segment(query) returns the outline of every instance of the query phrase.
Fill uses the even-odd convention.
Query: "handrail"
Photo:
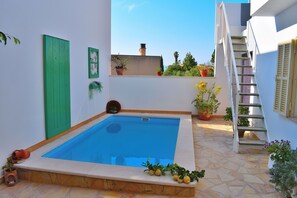
[[[236,62],[234,57],[233,48],[231,37],[230,35],[229,24],[226,12],[224,3],[222,1],[220,8],[221,6],[224,14],[224,16],[226,25],[227,35],[228,39],[231,52],[231,56],[232,64],[234,68],[233,68],[236,75],[235,76],[236,83],[237,87],[237,91],[240,92],[239,80],[238,78],[236,66]]]
[[[223,42],[223,47],[225,63],[226,68],[228,77],[230,92],[231,107],[233,119],[233,129],[234,133],[233,150],[238,153],[239,138],[238,133],[237,123],[238,119],[238,107],[240,98],[239,94],[241,89],[240,88],[238,75],[233,46],[231,37],[230,28],[226,12],[225,5],[223,2],[220,5],[220,15],[219,22],[220,22],[219,26],[220,30],[218,32],[219,36],[219,40]]]
[[[255,46],[257,50],[257,54],[258,53],[260,52],[256,39],[253,28],[250,21],[247,21],[249,29],[248,27],[248,31],[250,29],[253,37],[254,43],[255,41]]]

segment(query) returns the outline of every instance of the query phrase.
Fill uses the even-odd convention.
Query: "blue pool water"
[[[124,116],[111,116],[75,137],[69,140],[63,144],[45,154],[41,157],[69,160],[107,164],[128,166],[137,167],[142,167],[142,162],[145,162],[149,158],[151,163],[159,163],[165,165],[172,162],[173,164],[180,119],[174,118],[160,118],[146,117]]]

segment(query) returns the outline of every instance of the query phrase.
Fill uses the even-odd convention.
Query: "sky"
[[[199,64],[209,62],[214,48],[214,29],[215,7],[215,0],[112,0],[111,50],[111,54],[139,55],[140,43],[146,43],[147,55],[163,56],[164,64],[166,67],[174,62],[173,52],[179,51],[179,58],[182,62],[187,52],[190,52]],[[245,3],[249,0],[226,0],[223,2],[241,2]]]

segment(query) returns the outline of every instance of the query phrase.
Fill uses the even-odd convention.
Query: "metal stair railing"
[[[229,93],[230,97],[231,105],[233,120],[233,130],[234,134],[233,145],[233,150],[236,152],[240,151],[239,150],[239,138],[237,125],[238,119],[238,109],[240,98],[240,88],[235,58],[233,48],[231,36],[229,26],[228,20],[224,3],[222,2],[219,7],[220,13],[219,35],[219,39],[223,45],[224,57],[224,64],[226,68],[227,72],[228,80],[228,84],[230,92]]]

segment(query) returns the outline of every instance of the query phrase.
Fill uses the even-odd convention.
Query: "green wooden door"
[[[69,48],[69,41],[64,40],[49,36],[45,35],[43,36],[44,48],[44,83],[45,105],[45,113],[46,135],[46,139],[53,137],[70,128],[71,127],[70,112],[70,71]]]

